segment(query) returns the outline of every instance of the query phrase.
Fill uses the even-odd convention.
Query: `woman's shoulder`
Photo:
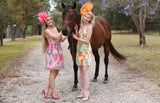
[[[53,30],[57,31],[57,27],[54,27]]]
[[[92,24],[88,24],[88,27],[92,28],[93,27]]]
[[[91,24],[89,24],[87,28],[87,30],[92,29],[93,28]]]
[[[44,31],[44,33],[45,35],[49,33],[50,31],[47,27]]]
[[[43,31],[46,32],[50,30],[47,28]]]

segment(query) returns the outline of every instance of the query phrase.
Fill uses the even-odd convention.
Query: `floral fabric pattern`
[[[61,46],[61,44],[60,40],[55,40],[48,38],[49,45],[46,53],[46,65],[45,69],[50,70],[54,70],[52,69],[57,70],[64,68],[63,54]],[[56,35],[55,33],[54,35]]]
[[[86,65],[90,65],[92,61],[92,50],[90,44],[91,43],[88,43],[86,44],[78,41],[77,46],[76,61],[77,65],[82,65],[82,66]],[[80,31],[79,35],[80,33],[79,37],[80,39],[84,39],[85,40],[87,36],[87,31],[85,30],[80,30]]]

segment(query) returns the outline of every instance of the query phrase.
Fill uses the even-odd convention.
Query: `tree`
[[[14,41],[15,39],[15,35],[17,28],[20,28],[22,32],[23,36],[23,38],[25,38],[27,26],[29,25],[33,25],[32,27],[39,25],[38,23],[37,14],[42,11],[44,11],[49,12],[50,8],[49,0],[34,0],[30,1],[26,0],[0,0],[0,17],[1,15],[0,22],[0,37],[1,45],[3,45],[3,38],[7,25],[10,25],[11,29],[11,40]]]
[[[17,28],[18,26],[19,28],[19,26],[22,22],[22,17],[23,11],[21,9],[21,5],[18,4],[20,4],[20,0],[10,0],[12,1],[7,0],[7,2],[8,8],[7,6],[8,14],[9,14],[8,17],[8,23],[6,24],[10,25],[11,29],[11,33],[10,31],[11,35],[11,40],[14,41],[15,41],[15,35]]]
[[[141,46],[145,46],[146,45],[145,32],[144,34],[145,29],[145,25],[147,16],[149,15],[153,15],[155,14],[155,10],[160,6],[158,6],[159,4],[159,0],[155,1],[156,0],[149,0],[135,1],[129,0],[131,1],[123,0],[125,1],[122,1],[123,6],[124,4],[124,10],[128,11],[128,14],[130,14],[133,21],[137,29],[139,36],[139,43]],[[138,10],[140,11],[136,13],[136,10]],[[138,14],[139,12],[139,16]]]
[[[30,1],[26,0],[22,0],[18,3],[21,5],[21,10],[22,14],[21,15],[21,22],[22,20],[21,24],[18,25],[22,32],[22,37],[25,38],[26,34],[26,32],[28,25],[33,25],[37,23],[37,18],[33,18],[33,16],[37,14],[41,11],[44,11],[49,12],[50,7],[49,2],[49,0],[42,0],[44,1],[40,0],[34,0]]]
[[[130,16],[127,16],[123,13],[118,11],[122,8],[119,7],[115,8],[116,7],[113,8],[111,7],[109,8],[104,11],[101,11],[103,12],[99,15],[103,17],[108,21],[112,28],[112,30],[121,30],[119,31],[124,30],[128,30],[136,28],[135,27],[133,24],[132,26],[133,22]]]
[[[7,8],[6,10],[7,6],[7,2],[5,0],[1,0],[0,3],[0,45],[3,46],[3,37],[6,29],[7,19]]]
[[[30,1],[26,0],[10,0],[12,1],[8,1],[8,6],[9,16],[8,14],[9,18],[8,17],[9,21],[9,25],[11,25],[11,35],[13,42],[15,39],[15,32],[17,28],[21,28],[20,29],[22,33],[22,37],[25,38],[26,34],[26,32],[28,25],[40,25],[36,23],[38,22],[38,18],[37,20],[37,14],[42,11],[44,11],[48,12],[50,8],[49,1],[50,0],[34,0]]]
[[[52,18],[53,17],[54,24],[58,29],[59,30],[63,29],[62,28],[63,18],[62,20],[61,14],[62,16],[61,12],[57,11],[55,11],[51,13]]]

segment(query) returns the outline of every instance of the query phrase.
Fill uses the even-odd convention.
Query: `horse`
[[[96,16],[95,19],[95,24],[93,28],[92,35],[90,41],[92,49],[92,52],[94,56],[96,64],[95,72],[94,77],[92,81],[95,82],[97,81],[97,78],[99,74],[99,69],[100,57],[98,51],[98,49],[102,46],[103,46],[105,55],[104,60],[105,66],[105,70],[104,83],[107,83],[108,79],[108,64],[109,60],[108,58],[110,51],[113,56],[117,60],[121,63],[123,63],[126,61],[126,57],[119,53],[114,47],[111,42],[111,27],[109,23],[103,18],[99,16]],[[65,5],[63,2],[62,5],[63,11],[62,9],[63,24],[62,31],[63,35],[68,36],[69,47],[71,56],[72,56],[74,73],[74,84],[72,90],[73,91],[77,90],[78,78],[78,73],[77,75],[78,69],[78,67],[76,63],[76,52],[77,40],[74,39],[72,35],[72,33],[76,33],[75,32],[74,28],[76,24],[78,25],[78,29],[80,28],[81,18],[81,14],[80,14],[75,10],[76,6],[76,3],[73,3],[73,5]]]

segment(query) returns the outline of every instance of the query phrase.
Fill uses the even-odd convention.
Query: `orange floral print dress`
[[[77,45],[76,60],[77,65],[81,65],[82,66],[86,65],[90,65],[92,61],[92,50],[90,44],[91,43],[88,43],[86,44],[79,41],[78,41]],[[85,30],[80,30],[80,31],[79,35],[80,33],[79,38],[85,40],[87,36],[87,31]]]

